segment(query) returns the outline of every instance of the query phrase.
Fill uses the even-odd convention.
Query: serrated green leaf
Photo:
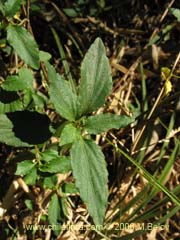
[[[91,140],[85,140],[81,139],[74,143],[70,151],[71,159],[71,163],[73,171],[73,175],[75,179],[75,183],[78,188],[80,192],[80,195],[82,199],[86,204],[89,212],[93,219],[95,224],[102,224],[104,217],[106,209],[108,194],[108,188],[107,184],[108,180],[108,175],[106,167],[106,163],[102,152],[99,146],[98,146]]]
[[[72,125],[74,124],[67,124],[62,130],[61,134],[60,145],[61,146],[72,143],[79,139],[81,135],[80,130],[78,129],[74,126]]]
[[[23,102],[23,106],[24,108],[22,109],[27,109],[32,103],[32,92],[34,92],[30,89],[26,89],[22,92],[24,93]]]
[[[178,22],[180,22],[180,9],[174,8],[172,8],[170,9],[172,13],[174,16],[175,17],[177,18]]]
[[[76,119],[77,113],[77,95],[74,94],[69,83],[63,79],[63,77],[56,73],[54,67],[47,62],[45,65],[47,70],[49,81],[50,79],[50,99],[54,106],[57,112],[58,113],[63,117],[68,120],[73,121]]]
[[[67,218],[68,214],[68,212],[67,205],[68,207],[67,202],[67,198],[65,197],[61,197],[60,202],[61,203],[62,215],[63,219],[66,215]]]
[[[5,103],[0,102],[0,114],[10,112],[18,111],[23,109],[23,105],[21,101],[20,100],[20,99],[17,100],[12,102],[8,104],[3,104]]]
[[[49,223],[53,226],[58,225],[59,220],[60,222],[61,216],[61,212],[62,212],[58,197],[55,193],[51,198],[51,200],[48,207],[48,217]]]
[[[38,177],[37,173],[37,169],[35,165],[34,166],[27,174],[26,176],[25,174],[24,180],[26,184],[31,185],[35,185],[36,183],[37,177]]]
[[[70,182],[69,183],[65,183],[63,186],[63,189],[64,193],[69,194],[77,194],[79,192],[77,188],[74,183]]]
[[[0,142],[2,142],[8,145],[14,146],[17,147],[25,147],[32,146],[27,143],[22,141],[18,138],[16,137],[14,132],[13,129],[13,125],[9,118],[4,114],[0,114]]]
[[[50,53],[43,51],[39,51],[39,53],[40,61],[41,61],[45,62],[50,60],[52,56],[51,55]]]
[[[4,9],[6,18],[7,17],[13,17],[20,9],[21,4],[21,0],[8,0],[5,2]]]
[[[98,134],[102,132],[106,132],[112,128],[117,129],[125,127],[134,121],[134,119],[133,117],[129,117],[125,115],[117,115],[108,113],[106,114],[101,114],[93,116],[90,116],[85,123],[85,129],[91,134]]]
[[[107,57],[106,56],[106,51],[102,41],[100,38],[97,38],[90,48],[86,54],[81,67],[81,79],[79,89],[79,99],[80,105],[79,110],[79,114],[82,115],[93,111],[96,110],[103,105],[105,101],[105,97],[109,94],[112,88],[112,82],[111,71],[109,61]]]
[[[41,153],[42,157],[41,157],[43,161],[48,162],[52,161],[54,159],[58,158],[59,156],[58,152],[56,150],[52,149],[47,149],[45,152]]]
[[[37,70],[37,68],[38,70],[40,65],[39,56],[39,51],[38,46],[36,42],[30,33],[23,27],[15,25],[9,25],[7,28],[7,39],[10,44],[14,49],[17,53],[22,59],[26,63],[31,67]]]
[[[26,206],[29,210],[33,211],[33,204],[32,200],[28,199],[27,199],[24,201]]]
[[[43,187],[45,188],[54,189],[56,186],[58,180],[56,175],[52,175],[54,176],[44,177],[43,178]]]
[[[17,175],[19,175],[23,176],[30,172],[31,170],[35,165],[35,163],[34,163],[30,160],[26,160],[24,161],[23,161],[17,164],[17,169],[15,173]]]
[[[19,71],[19,75],[14,75],[8,76],[4,82],[3,81],[2,87],[4,90],[9,91],[18,91],[26,89],[31,89],[33,88],[33,84],[34,78],[31,71],[29,69],[25,68],[21,68]]]
[[[1,86],[4,90],[8,91],[16,91],[16,84],[19,84],[19,77],[16,75],[10,75],[12,76],[7,76],[6,80],[5,80]],[[14,89],[15,87],[15,90]]]
[[[22,110],[23,108],[23,104],[20,98],[16,92],[10,91],[6,91],[2,89],[0,89],[0,113],[15,112],[13,111]]]
[[[35,92],[32,92],[32,98],[34,102],[34,104],[36,108],[36,109],[43,110],[44,106],[47,101],[48,100],[46,96],[39,91]]]
[[[66,173],[70,171],[71,169],[71,163],[70,158],[63,156],[58,156],[58,157],[45,164],[41,166],[40,166],[39,170],[42,172],[55,173]]]
[[[78,16],[78,11],[75,10],[77,9],[71,8],[63,8],[63,10],[68,17],[72,17],[73,18]]]

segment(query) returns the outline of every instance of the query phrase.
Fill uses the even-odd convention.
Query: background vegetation
[[[0,190],[0,225],[1,239],[138,239],[179,239],[180,228],[178,224],[180,217],[180,184],[179,132],[180,112],[179,62],[180,54],[180,4],[178,0],[164,1],[159,0],[145,1],[138,0],[114,1],[103,0],[95,1],[83,0],[69,1],[28,0],[26,1],[16,1],[12,7],[9,1],[1,1],[0,6],[1,13],[0,38],[0,85]],[[119,115],[136,116],[136,120],[125,127],[104,132],[92,137],[101,148],[107,161],[109,197],[104,222],[104,227],[95,227],[86,206],[80,197],[68,164],[64,166],[61,174],[40,167],[37,171],[39,175],[35,178],[34,162],[48,161],[59,158],[59,152],[66,154],[69,150],[59,145],[58,125],[64,121],[54,109],[49,99],[49,82],[46,69],[43,63],[48,60],[58,73],[68,79],[70,83],[79,84],[81,63],[88,49],[97,37],[101,38],[105,46],[112,72],[113,90],[106,102],[96,113],[111,113]],[[12,28],[13,24],[26,30],[30,34],[25,36],[24,47],[32,50],[31,55],[35,54],[31,42],[31,38],[36,41],[37,45],[41,51],[40,64],[36,58],[30,59],[28,55],[23,55],[22,42],[15,41],[17,31]],[[26,225],[43,226],[58,224],[63,228],[56,230],[52,228],[27,230]],[[3,130],[9,120],[17,124],[7,126],[16,133],[16,138]],[[49,129],[40,127],[45,123],[49,125],[49,118],[53,124],[52,128],[58,131],[51,136]],[[39,118],[38,114],[28,115],[30,111],[35,111],[48,117]],[[24,141],[19,148],[18,138]],[[11,84],[13,75],[17,75],[13,79],[16,84]],[[35,147],[28,146],[30,141]]]

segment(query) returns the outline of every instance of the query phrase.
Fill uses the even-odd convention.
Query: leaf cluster
[[[17,94],[17,99],[6,103],[0,102],[2,105],[2,110],[0,116],[0,141],[8,145],[16,147],[30,147],[31,151],[35,151],[34,161],[25,159],[17,165],[16,175],[22,176],[27,185],[34,185],[40,181],[43,187],[52,189],[54,191],[49,204],[49,213],[48,217],[51,224],[56,224],[60,219],[60,205],[62,193],[62,186],[59,188],[55,179],[57,174],[63,174],[72,171],[75,180],[75,184],[80,194],[80,196],[86,205],[91,216],[96,224],[102,224],[103,222],[108,200],[108,175],[105,158],[100,147],[96,145],[91,135],[95,135],[104,132],[106,132],[113,128],[118,129],[126,126],[134,121],[134,117],[105,113],[94,115],[94,112],[104,105],[107,97],[111,92],[112,88],[112,82],[111,69],[104,45],[101,39],[97,38],[91,45],[82,62],[80,73],[80,82],[78,86],[72,87],[72,84],[56,71],[55,67],[49,63],[51,55],[46,52],[40,51],[38,45],[31,33],[21,24],[16,22],[20,20],[17,15],[22,3],[21,1],[7,1],[1,5],[1,9],[4,19],[4,29],[7,34],[7,43],[14,55],[18,57],[22,63],[23,67],[18,67],[16,73],[7,75],[1,86],[2,91],[12,94]],[[50,104],[55,113],[63,120],[54,130],[52,127],[53,123],[48,115],[44,112],[45,104]],[[42,82],[48,79],[47,90],[49,99],[40,92],[36,90],[36,74],[41,70]],[[58,138],[60,150],[53,151],[50,147],[45,150],[41,150],[41,146],[46,142],[50,143],[50,139],[53,135]],[[40,154],[36,153],[39,148]]]

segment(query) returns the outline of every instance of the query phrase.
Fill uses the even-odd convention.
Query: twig
[[[17,191],[20,187],[28,195],[33,202],[35,202],[35,198],[31,191],[30,193],[30,191],[29,188],[22,178],[20,177],[16,179],[14,179],[9,188],[1,204],[0,209],[0,218],[12,207],[15,202],[23,193],[24,192],[18,192],[17,194]]]
[[[151,117],[155,109],[162,98],[164,93],[165,87],[163,86],[153,106],[150,112],[147,117],[147,119],[148,121]],[[135,150],[139,141],[143,134],[146,127],[146,125],[143,125],[143,126],[140,132],[137,136],[135,140],[131,150],[131,154],[134,154],[135,152]],[[177,57],[173,66],[172,71],[173,72],[176,66],[180,59],[180,52]]]
[[[168,5],[161,17],[159,23],[160,21],[160,24],[163,22],[169,10],[175,1],[176,0],[171,0],[171,1]],[[159,28],[157,28],[159,27],[155,28],[150,38],[150,40],[159,32]]]

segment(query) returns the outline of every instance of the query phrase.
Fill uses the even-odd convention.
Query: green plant
[[[101,107],[105,102],[106,97],[110,94],[112,86],[112,82],[110,66],[106,55],[105,48],[100,38],[96,39],[85,56],[81,68],[81,78],[78,87],[73,81],[69,82],[65,80],[63,76],[57,73],[54,67],[49,63],[50,55],[46,52],[40,51],[36,42],[32,35],[25,27],[19,18],[15,16],[20,9],[21,1],[6,1],[1,7],[1,11],[3,15],[3,20],[1,26],[1,31],[7,33],[6,46],[6,51],[10,46],[10,54],[16,58],[20,64],[17,64],[14,72],[6,76],[1,85],[1,94],[4,93],[4,99],[1,98],[0,131],[0,142],[19,148],[28,147],[34,159],[24,159],[17,164],[16,175],[23,177],[26,184],[31,185],[39,184],[43,188],[51,189],[48,211],[48,219],[51,224],[57,224],[63,221],[63,216],[67,216],[66,209],[66,194],[79,191],[82,199],[87,206],[89,212],[93,219],[95,224],[103,224],[104,217],[107,205],[108,193],[108,174],[105,159],[100,147],[96,145],[91,135],[96,135],[102,132],[106,132],[110,129],[124,127],[134,121],[134,117],[104,113],[89,116]],[[69,173],[71,170],[75,180],[75,184],[68,188],[68,184],[63,182],[59,184],[57,174]],[[44,81],[49,98],[35,87],[37,83],[36,78],[37,73],[41,73],[41,81]],[[59,116],[61,120],[57,122],[53,122],[45,112],[46,105],[49,105],[54,112]],[[55,145],[51,143],[51,135],[59,139]],[[8,95],[15,96],[10,99]]]
[[[0,230],[2,239],[17,239],[22,238],[37,239],[61,238],[72,238],[76,229],[77,239],[134,239],[155,238],[162,239],[176,238],[178,230],[176,223],[180,207],[179,196],[180,192],[178,170],[180,146],[179,137],[179,98],[178,69],[179,53],[172,68],[172,60],[176,51],[167,50],[163,45],[177,46],[179,11],[177,4],[172,8],[172,0],[168,5],[169,11],[163,5],[164,13],[160,16],[162,12],[151,4],[147,4],[142,7],[140,1],[115,1],[111,2],[82,0],[72,1],[2,0],[0,4],[0,153]],[[154,43],[164,51],[163,63],[159,54],[159,66],[168,66],[159,68],[159,74],[151,66],[151,56],[144,54],[146,47]],[[103,36],[112,64],[112,77],[109,63],[102,40],[98,38],[93,42],[85,56],[86,46],[98,36]],[[128,116],[112,114],[126,111]],[[142,14],[143,7],[147,15],[143,21]],[[142,56],[138,58],[133,49],[139,54],[142,48]],[[169,23],[169,17],[176,19]],[[153,33],[149,39],[148,36],[152,29]],[[161,20],[157,26],[157,17]],[[79,60],[83,61],[79,69]],[[129,12],[129,3],[132,7]],[[168,19],[164,21],[166,14]],[[112,128],[118,129],[108,131]]]

